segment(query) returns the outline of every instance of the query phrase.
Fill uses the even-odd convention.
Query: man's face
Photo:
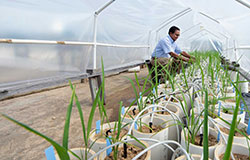
[[[170,33],[170,37],[175,41],[177,40],[180,35],[180,31],[179,30],[175,30],[175,32],[174,33]]]

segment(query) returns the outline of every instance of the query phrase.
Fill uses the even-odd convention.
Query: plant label
[[[49,160],[56,160],[54,151],[53,146],[51,146],[46,149],[45,150],[46,159]]]
[[[134,127],[137,131],[138,126],[137,128],[137,122],[134,123]]]
[[[110,146],[111,144],[111,136],[110,136],[106,138],[106,146]],[[106,150],[107,157],[108,156],[109,156],[112,151],[112,147]]]
[[[247,132],[248,136],[250,133],[250,118],[248,122]]]
[[[96,134],[100,133],[101,123],[101,121],[99,120],[97,121],[96,122]]]
[[[218,116],[220,116],[221,104],[220,100],[219,102],[218,112]]]
[[[142,99],[141,93],[142,94],[140,91],[139,95],[140,99],[140,103]]]
[[[125,113],[125,107],[123,106],[121,110],[122,115],[126,114]]]
[[[244,110],[244,104],[242,103],[241,105],[241,109],[240,114],[242,114]]]
[[[220,140],[220,132],[218,132],[217,138],[217,142],[221,141]]]

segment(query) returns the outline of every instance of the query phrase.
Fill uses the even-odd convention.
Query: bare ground
[[[60,144],[62,144],[62,138],[66,113],[72,92],[69,86],[60,88],[41,92],[7,100],[0,101],[0,112],[4,113],[21,122],[26,124],[51,138]],[[0,116],[0,160],[32,160],[45,159],[45,155],[44,150],[51,145],[36,134],[31,133],[7,120]],[[129,77],[135,81],[134,73],[129,73],[125,72],[118,75],[112,76],[105,78],[106,105],[105,106],[111,121],[116,120],[118,116],[119,102],[123,101],[124,106],[128,106],[132,101],[135,96],[134,91],[129,80],[124,77]],[[78,110],[73,106],[71,117],[69,139],[69,148],[79,147],[83,146],[83,139]],[[88,115],[91,109],[92,102],[88,83],[76,83],[76,92],[80,101],[85,118],[85,122],[87,123]],[[146,68],[144,68],[138,74],[137,72],[139,78],[146,77],[148,73]],[[94,119],[93,127],[95,127],[95,121],[98,120],[98,111],[96,111]],[[140,83],[144,83],[141,80]]]

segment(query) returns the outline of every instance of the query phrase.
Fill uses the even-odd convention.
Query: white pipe
[[[197,12],[200,14],[214,21],[219,24],[221,23],[216,19],[202,12]]]
[[[194,25],[190,27],[182,32],[182,35],[186,32],[192,29],[198,25],[203,24],[201,22],[199,23]]]
[[[94,17],[94,24],[93,28],[94,26],[93,33],[94,31],[93,36],[93,41],[94,45],[93,52],[93,69],[96,69],[97,68],[96,63],[96,52],[97,44],[96,40],[97,36],[97,17],[101,12],[115,1],[116,0],[111,0],[102,7],[96,11],[95,10]]]
[[[162,110],[157,110],[149,112],[141,116],[141,114],[145,113],[143,112],[150,109],[151,108],[160,108],[165,109],[163,110],[169,112],[174,121],[176,121],[176,118],[175,120],[174,116],[181,122],[182,122],[178,116],[176,115],[171,111],[165,107],[157,105],[151,105],[146,107],[134,118],[134,121],[133,119],[132,123],[128,132],[128,134],[131,134],[132,130],[132,129],[139,118],[143,118],[143,117],[155,112],[162,112]],[[179,135],[179,129],[177,125],[176,126],[177,130],[177,134]],[[179,137],[178,140],[179,142]]]
[[[250,4],[249,1],[243,0],[236,0],[236,1],[249,8],[250,8]]]
[[[147,41],[148,49],[148,57],[150,58],[151,55],[150,50],[151,52],[150,41],[152,30],[150,30],[148,34],[148,43]]]
[[[170,140],[166,140],[166,141],[159,142],[150,146],[149,147],[145,149],[134,157],[132,160],[135,160],[141,156],[149,150],[154,148],[158,146],[159,145],[165,144],[166,143],[170,143],[178,145],[182,151],[183,151],[186,156],[188,160],[191,160],[188,154],[184,148],[178,143],[174,141]]]
[[[116,0],[112,0],[107,3],[102,7],[95,12],[96,15],[98,15],[106,8],[114,2]]]
[[[50,44],[67,45],[85,45],[94,46],[94,43],[92,42],[87,42],[69,41],[62,41],[44,40],[35,40],[17,39],[0,39],[0,43],[20,44]],[[128,45],[116,44],[100,43],[96,43],[97,46],[117,47],[122,48],[148,48],[151,46],[147,45]]]
[[[88,160],[92,160],[93,159],[101,153],[110,148],[117,145],[121,144],[125,142],[135,141],[135,139],[128,139],[118,142],[115,143],[104,148],[100,150],[89,158]],[[138,140],[147,141],[153,142],[155,143],[159,143],[160,141],[155,139],[145,138],[137,138]],[[168,148],[171,148],[169,149],[173,150],[172,147],[168,146],[170,145],[164,144],[162,144]],[[176,145],[180,146],[180,144],[176,142]]]
[[[93,50],[93,69],[96,69],[96,50],[97,46],[96,42],[97,34],[97,15],[99,14],[94,14],[94,26],[93,41],[94,45]]]
[[[69,45],[93,45],[93,42],[85,42],[69,41],[61,41],[45,40],[35,40],[19,39],[0,39],[0,43],[6,43],[21,44],[54,44]]]
[[[127,48],[150,48],[150,46],[148,45],[124,45],[114,44],[100,43],[96,43],[97,46],[103,46],[112,47]]]
[[[177,19],[191,11],[193,10],[190,8],[186,8],[188,9],[185,9],[181,11],[169,18],[158,27],[155,29],[153,29],[157,32],[167,25],[167,23],[168,25],[170,21],[171,22]]]

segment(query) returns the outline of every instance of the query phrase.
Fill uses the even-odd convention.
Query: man
[[[167,64],[168,68],[165,68],[172,74],[179,73],[180,71],[181,65],[180,61],[190,62],[194,62],[195,60],[195,58],[184,51],[181,51],[181,50],[178,46],[175,41],[177,40],[180,35],[180,30],[178,27],[174,26],[172,26],[169,30],[169,35],[166,37],[160,40],[157,45],[152,54],[152,58],[151,63],[154,67],[155,64],[159,64],[158,65],[161,70],[161,65],[165,67]]]

